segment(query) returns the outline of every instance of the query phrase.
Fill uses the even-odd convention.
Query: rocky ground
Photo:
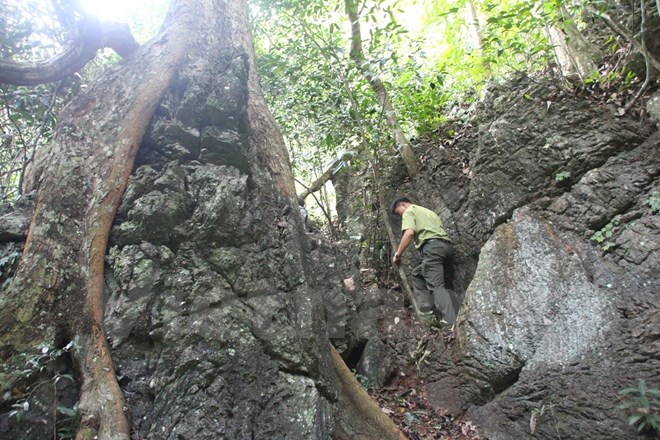
[[[408,371],[399,373],[395,379],[385,387],[378,389],[370,389],[370,394],[377,402],[382,409],[411,440],[430,440],[434,439],[457,440],[483,440],[478,434],[477,428],[471,421],[464,417],[458,417],[445,409],[433,407],[428,400],[424,380],[420,378],[418,374],[419,362],[427,362],[422,358],[428,344],[442,337],[450,345],[452,336],[437,328],[427,330],[420,327],[419,351],[411,354],[411,365]]]
[[[390,361],[379,367],[388,371],[386,381],[379,381],[383,374],[373,374],[373,370],[362,362],[354,372],[358,379],[381,408],[407,436],[411,440],[443,439],[448,440],[482,440],[477,431],[477,427],[467,418],[440,405],[433,405],[428,398],[427,383],[424,372],[429,366],[429,359],[437,347],[450,348],[455,341],[456,334],[451,329],[435,326],[429,327],[414,318],[411,308],[404,299],[405,294],[396,286],[382,296],[382,314],[378,324],[380,337],[385,342],[387,357]],[[365,285],[363,289],[369,291],[371,286]]]
[[[590,98],[557,89],[550,83],[522,77],[492,90],[487,107],[480,108],[471,120],[455,131],[454,144],[440,147],[435,139],[427,148],[426,175],[418,181],[398,186],[399,191],[441,215],[455,243],[456,289],[466,294],[458,324],[457,344],[430,343],[429,365],[419,371],[431,405],[469,416],[478,425],[482,436],[492,438],[530,438],[531,434],[544,438],[583,438],[586,431],[591,438],[636,438],[635,428],[628,425],[629,413],[619,408],[618,393],[644,380],[652,388],[657,388],[658,345],[657,262],[659,216],[655,203],[658,197],[658,135],[648,121],[621,115],[615,102],[601,99],[605,92],[590,87],[580,93],[596,94]],[[532,420],[545,409],[553,409],[532,429]]]

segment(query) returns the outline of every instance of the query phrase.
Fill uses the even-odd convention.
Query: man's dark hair
[[[402,196],[404,197],[400,197],[393,201],[393,202],[391,206],[391,213],[396,216],[396,210],[400,204],[405,203],[412,203],[412,202],[408,197]]]

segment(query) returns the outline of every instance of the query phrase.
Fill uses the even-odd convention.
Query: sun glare
[[[84,9],[90,13],[105,21],[122,21],[133,13],[137,2],[133,0],[116,0],[112,1],[96,0],[81,0],[81,3]]]
[[[106,0],[81,0],[82,7],[90,13],[96,16],[103,21],[119,21],[123,22],[149,11],[154,5],[163,3],[163,0],[114,0],[110,1]]]
[[[102,21],[115,21],[128,24],[133,35],[141,45],[150,38],[156,35],[166,13],[169,5],[169,0],[79,0],[82,6],[88,13],[97,17]]]

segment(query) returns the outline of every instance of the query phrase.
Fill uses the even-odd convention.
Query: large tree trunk
[[[130,430],[124,411],[124,401],[116,380],[104,334],[102,301],[104,256],[111,225],[132,168],[134,157],[154,110],[187,50],[187,28],[194,21],[189,13],[182,12],[175,23],[170,22],[159,41],[139,51],[126,63],[113,69],[63,111],[55,140],[49,147],[38,151],[32,176],[26,192],[36,191],[36,207],[20,266],[11,284],[2,294],[0,318],[0,343],[4,360],[15,366],[26,353],[36,352],[39,346],[53,347],[74,339],[77,348],[74,353],[79,371],[80,388],[81,432],[94,431],[102,438],[129,438]],[[3,381],[2,392],[16,385],[13,381]]]
[[[258,83],[244,0],[215,1],[175,0],[159,37],[110,70],[63,112],[54,142],[37,156],[27,187],[36,194],[36,208],[20,266],[10,286],[0,294],[0,359],[6,366],[0,374],[1,393],[23,394],[37,376],[21,373],[28,355],[75,341],[73,355],[80,394],[81,424],[77,438],[129,439],[131,428],[150,438],[278,438],[328,438],[332,430],[333,374],[325,340],[321,303],[307,284],[298,216],[288,216],[295,193],[284,143],[263,100]],[[120,374],[134,386],[140,379],[150,383],[152,413],[129,421],[126,413],[138,411],[144,389],[125,402],[118,384],[104,330],[104,262],[110,229],[135,162],[136,153],[151,120],[146,143],[141,146],[139,170],[178,171],[184,186],[177,241],[167,241],[167,227],[160,237],[143,218],[133,239],[150,249],[149,241],[181,265],[171,269],[181,279],[188,265],[195,265],[195,286],[150,285],[148,307],[139,310],[136,301],[121,319],[129,319],[133,310],[148,316],[147,331],[137,343],[132,340],[138,330],[121,333],[109,318],[115,358]],[[27,419],[43,420],[42,436],[52,435],[57,401],[32,404]],[[155,323],[168,293],[186,296],[186,302],[166,324]],[[139,376],[126,364],[136,356],[123,356],[133,349],[163,367]],[[124,199],[129,220],[136,205],[158,212],[156,226],[166,224],[168,215],[148,200]],[[191,382],[209,377],[230,385],[196,395],[194,414],[189,391],[193,386],[205,390],[210,384],[185,384],[192,374]],[[121,220],[113,244],[117,254],[127,253],[136,245],[122,241]],[[260,262],[258,269],[239,264],[231,275],[223,264],[253,257]],[[110,304],[129,301],[109,285]],[[33,438],[36,431],[17,428],[14,438]],[[199,432],[204,416],[216,424]],[[176,327],[180,332],[163,335],[162,330]],[[201,333],[198,322],[210,322]],[[227,185],[240,185],[234,194]],[[131,272],[137,277],[140,260]],[[110,279],[121,279],[117,273],[110,273]],[[192,364],[186,353],[195,353]],[[145,342],[152,350],[138,348]],[[130,186],[128,197],[137,191]]]
[[[559,8],[560,19],[557,24],[545,26],[545,32],[553,48],[557,62],[562,72],[563,76],[570,78],[576,76],[583,80],[588,77],[597,70],[596,62],[600,60],[602,56],[597,47],[587,40],[582,34],[575,24],[573,18],[568,10],[561,4]]]

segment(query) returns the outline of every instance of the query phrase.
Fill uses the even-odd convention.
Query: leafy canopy
[[[367,68],[384,81],[407,136],[413,137],[432,131],[450,114],[454,116],[477,97],[487,80],[504,76],[513,71],[539,69],[546,65],[552,52],[542,29],[556,20],[557,3],[553,1],[509,0],[487,0],[471,2],[478,16],[479,39],[467,13],[468,0],[365,0],[360,4],[359,13]],[[262,0],[253,4],[256,49],[260,76],[267,100],[288,143],[296,175],[307,183],[322,173],[324,167],[346,150],[357,150],[360,146],[356,115],[364,122],[369,143],[378,145],[380,159],[395,159],[396,153],[385,126],[382,111],[364,78],[349,59],[350,27],[342,2],[290,0]],[[356,159],[369,153],[357,151]]]

